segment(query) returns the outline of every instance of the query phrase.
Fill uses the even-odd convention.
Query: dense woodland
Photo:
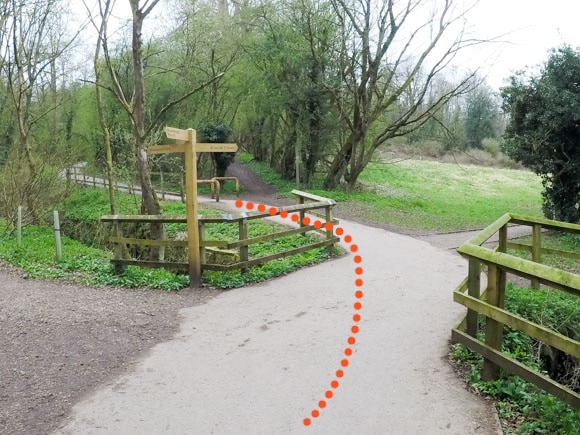
[[[0,176],[1,208],[6,216],[19,202],[26,205],[30,218],[42,222],[42,208],[66,193],[58,182],[60,170],[76,162],[86,161],[107,172],[110,178],[126,172],[137,172],[142,187],[144,213],[158,213],[160,209],[149,179],[152,166],[179,167],[179,160],[146,158],[145,147],[163,140],[163,126],[200,129],[223,124],[232,130],[231,138],[256,159],[267,162],[284,177],[308,186],[316,176],[323,178],[323,187],[354,189],[359,175],[381,147],[388,147],[394,140],[410,144],[434,140],[444,148],[481,147],[485,138],[498,138],[503,127],[497,96],[475,72],[456,67],[457,54],[484,42],[468,37],[469,8],[463,1],[447,0],[434,3],[420,0],[370,2],[366,0],[193,1],[189,0],[119,0],[131,14],[120,20],[110,0],[73,4],[58,0],[0,0]],[[149,23],[161,31],[145,32]],[[115,202],[111,191],[111,209]]]

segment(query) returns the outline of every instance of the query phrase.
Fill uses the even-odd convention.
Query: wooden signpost
[[[183,130],[170,127],[166,127],[164,131],[167,137],[175,140],[175,144],[149,146],[146,152],[151,155],[155,154],[184,153],[185,165],[186,187],[186,207],[187,223],[188,245],[188,256],[190,284],[191,288],[197,288],[201,287],[201,263],[199,243],[199,236],[197,190],[197,152],[235,152],[239,149],[236,143],[196,143],[196,131],[193,129]]]

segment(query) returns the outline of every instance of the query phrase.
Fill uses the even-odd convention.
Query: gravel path
[[[495,434],[499,430],[491,407],[485,400],[469,393],[447,360],[450,331],[464,313],[464,308],[452,302],[451,291],[466,274],[466,263],[462,258],[412,238],[342,220],[341,225],[358,246],[364,270],[361,321],[354,320],[355,267],[352,254],[306,269],[267,283],[223,293],[204,305],[182,310],[183,318],[179,332],[170,340],[157,346],[129,372],[106,384],[75,406],[71,416],[54,435],[99,434],[344,434]],[[302,424],[330,388],[335,393],[308,429]],[[338,387],[331,387],[335,371],[352,349],[353,354],[338,381]],[[347,336],[356,334],[356,344],[348,346]],[[360,326],[360,335],[351,329],[353,321]],[[232,206],[232,201],[223,201],[223,206]]]
[[[132,369],[132,365],[155,345],[172,337],[178,329],[180,318],[179,309],[203,303],[218,293],[214,290],[193,291],[185,290],[178,293],[169,293],[156,290],[132,290],[112,288],[95,289],[66,283],[23,279],[15,269],[2,265],[0,271],[0,435],[32,435],[49,433],[70,411],[72,406],[87,393],[113,377]]]
[[[173,337],[178,330],[181,321],[180,310],[206,303],[221,292],[215,290],[168,292],[153,290],[132,290],[112,288],[95,289],[76,284],[23,279],[18,270],[0,263],[0,435],[28,435],[45,434],[62,424],[74,405],[102,385],[112,382],[120,376],[134,372],[137,362],[147,357],[154,346]],[[231,167],[232,172],[246,184],[245,198],[278,206],[292,201],[277,198],[271,188],[243,170],[243,165]],[[487,421],[489,416],[479,415],[476,420]],[[438,348],[441,358],[445,352],[444,346]],[[273,286],[283,285],[284,280],[277,280]],[[440,291],[451,291],[454,283]],[[348,218],[338,210],[336,215]],[[448,328],[445,324],[444,335]]]

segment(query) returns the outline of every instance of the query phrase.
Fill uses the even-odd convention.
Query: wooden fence
[[[182,202],[185,202],[184,181],[184,177],[183,173],[152,172],[151,175],[159,177],[159,186],[156,191],[163,201],[168,196],[180,197]],[[109,184],[107,179],[86,175],[82,167],[72,167],[66,172],[67,179],[89,187],[97,188],[98,187],[107,188]],[[214,177],[208,180],[197,180],[197,184],[206,184],[210,186],[211,198],[219,202],[223,183],[231,181],[235,184],[235,194],[239,197],[240,189],[240,185],[237,177]],[[141,192],[140,187],[133,183],[120,182],[115,180],[115,190],[125,192],[132,194]],[[178,178],[179,191],[166,190],[168,177],[175,176]]]
[[[456,328],[452,329],[452,339],[485,357],[482,372],[482,379],[489,380],[498,378],[500,368],[518,376],[568,403],[576,409],[580,409],[580,395],[543,374],[531,369],[514,359],[502,353],[503,330],[506,325],[575,358],[580,358],[580,342],[543,326],[532,322],[506,310],[504,304],[506,273],[513,274],[530,280],[533,287],[538,288],[540,284],[550,287],[554,291],[562,291],[580,297],[580,276],[576,274],[541,264],[541,260],[544,255],[555,255],[577,259],[580,257],[579,253],[543,248],[542,243],[542,230],[548,230],[580,234],[580,225],[576,225],[544,219],[513,214],[505,214],[475,237],[459,247],[458,252],[468,259],[468,276],[455,290],[453,294],[454,301],[467,307],[467,316]],[[508,242],[508,227],[509,223],[532,226],[532,245]],[[508,249],[526,250],[532,253],[532,260],[528,260],[508,254]],[[478,341],[479,316],[485,316],[485,342]],[[499,233],[499,242],[497,248],[491,250],[483,246],[495,233]],[[487,287],[481,293],[481,272],[487,267]]]
[[[268,210],[263,212],[258,211],[243,213],[198,216],[200,238],[199,245],[202,271],[207,270],[227,271],[236,270],[246,271],[248,268],[266,263],[273,260],[297,254],[325,246],[331,253],[334,246],[339,240],[332,232],[316,228],[312,225],[304,225],[300,218],[300,226],[296,228],[290,228],[266,235],[248,238],[248,222],[252,220],[269,218],[278,215],[285,210],[288,214],[297,213],[302,217],[306,214],[318,215],[315,210],[324,210],[323,221],[337,223],[330,212],[336,203],[329,199],[295,190],[293,194],[297,197],[300,203],[292,206],[277,208],[276,213],[272,213]],[[127,245],[167,247],[180,247],[187,248],[187,241],[171,240],[155,240],[124,237],[117,235],[109,237],[109,241],[115,245],[115,258],[111,261],[118,267],[133,265],[147,267],[165,268],[176,271],[187,271],[189,265],[185,262],[164,262],[121,258],[122,246]],[[253,244],[265,242],[297,234],[304,234],[314,230],[322,235],[317,241],[305,245],[258,258],[250,258],[248,254],[248,247]],[[114,215],[101,216],[101,221],[112,223],[115,228],[114,234],[121,234],[121,225],[125,223],[178,223],[185,224],[187,220],[186,216],[146,215],[132,215],[128,216]],[[238,226],[237,240],[228,241],[218,240],[205,240],[203,228],[207,225],[224,223]],[[240,260],[230,264],[207,263],[207,250],[223,250],[236,250]]]

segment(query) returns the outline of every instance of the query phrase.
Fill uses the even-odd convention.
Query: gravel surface
[[[132,290],[113,288],[96,289],[65,283],[23,279],[17,270],[0,264],[0,434],[20,435],[48,434],[68,414],[72,406],[86,394],[108,379],[131,369],[132,364],[156,344],[173,337],[180,321],[178,309],[204,303],[220,292],[215,290],[168,292],[144,289]]]

